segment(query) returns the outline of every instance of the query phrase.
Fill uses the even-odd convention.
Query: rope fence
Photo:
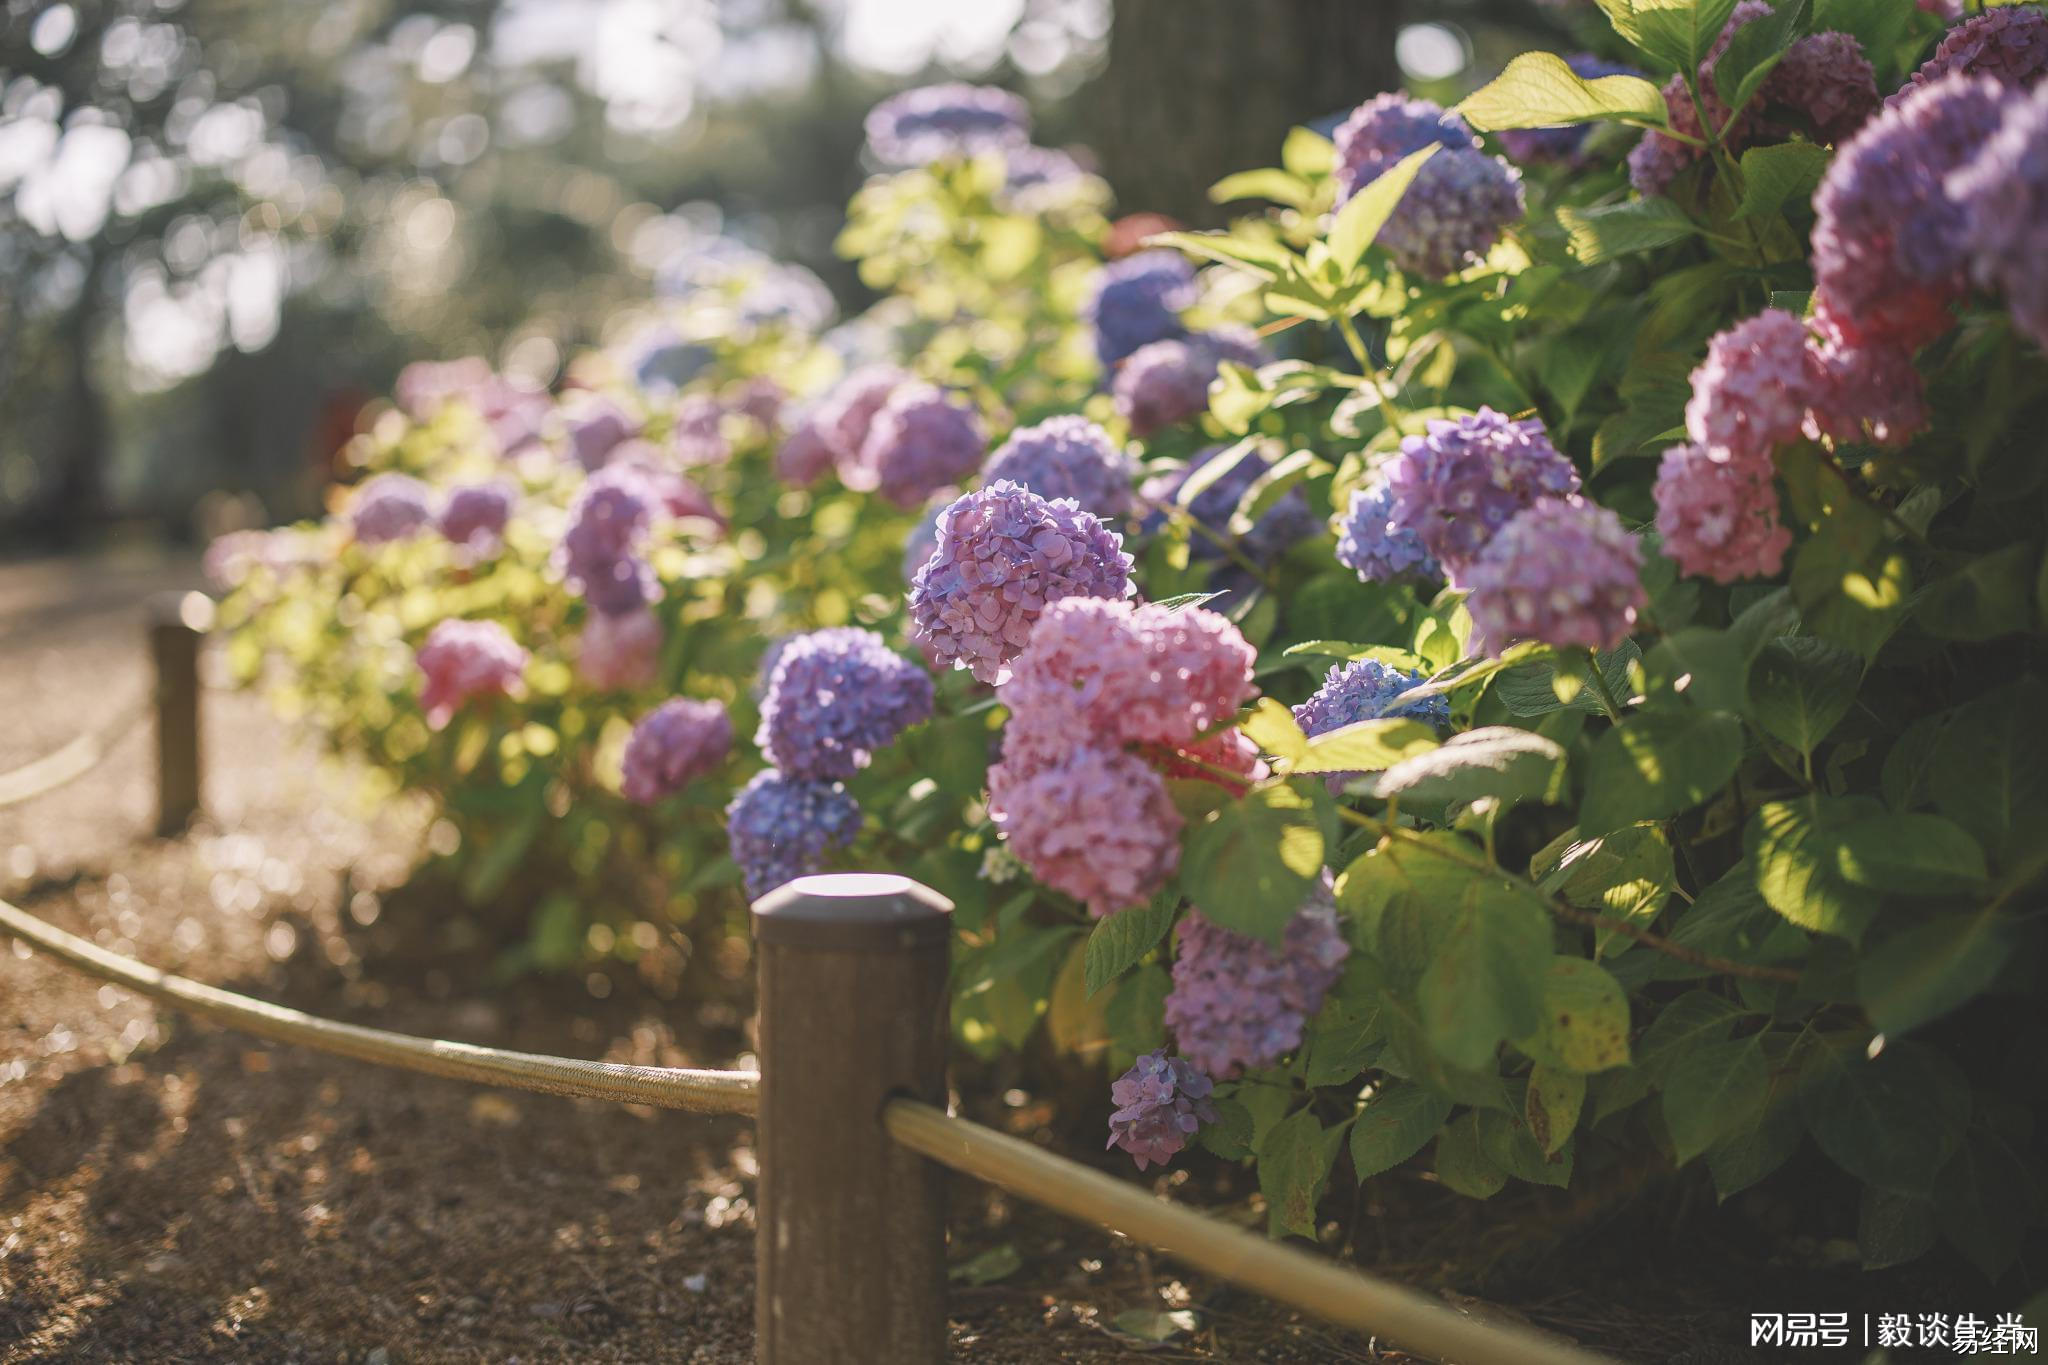
[[[56,750],[19,767],[0,774],[0,808],[20,804],[48,794],[89,773],[148,719],[153,709],[150,698],[144,697],[119,713],[110,724],[78,736]]]
[[[756,1358],[768,1365],[920,1365],[946,1357],[946,1169],[973,1177],[1055,1212],[1132,1240],[1222,1280],[1425,1357],[1467,1365],[1601,1365],[1606,1359],[1543,1332],[1470,1317],[1418,1291],[1272,1241],[945,1111],[952,904],[914,880],[880,873],[799,878],[754,903],[760,1072],[695,1070],[584,1061],[425,1038],[321,1018],[178,976],[111,952],[0,899],[0,931],[78,971],[257,1037],[423,1074],[557,1095],[757,1119]],[[187,597],[151,614],[151,646],[158,670],[159,797],[164,826],[180,825],[198,809],[197,657],[207,615]]]

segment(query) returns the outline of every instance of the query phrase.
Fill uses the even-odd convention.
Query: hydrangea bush
[[[574,966],[626,938],[585,932],[595,883],[622,864],[651,872],[662,918],[713,924],[788,877],[827,866],[900,869],[955,900],[957,1040],[977,1057],[1048,1043],[1101,1065],[1110,1141],[1143,1168],[1206,1153],[1255,1166],[1274,1232],[1316,1236],[1333,1186],[1417,1168],[1474,1199],[1520,1185],[1588,1187],[1660,1162],[1728,1197],[1767,1180],[1801,1180],[1815,1235],[1854,1238],[1869,1265],[1899,1264],[1944,1239],[1995,1279],[2040,1221],[2030,1161],[2048,797],[2042,243],[2047,155],[2040,9],[2023,5],[1952,20],[1935,4],[1604,3],[1569,10],[1583,53],[1526,53],[1455,108],[1384,94],[1213,190],[1253,211],[1218,233],[1114,231],[1084,156],[1031,145],[1028,109],[1002,93],[947,86],[885,103],[868,126],[874,162],[840,242],[882,301],[831,331],[800,309],[741,306],[757,286],[729,271],[666,303],[659,343],[578,360],[560,394],[531,395],[477,363],[413,373],[354,452],[367,477],[326,522],[220,548],[238,665],[391,781],[442,801],[479,904],[536,885],[531,961]]]

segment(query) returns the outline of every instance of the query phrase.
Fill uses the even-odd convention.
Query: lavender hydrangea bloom
[[[906,539],[902,567],[903,575],[906,585],[913,583],[919,571],[932,556],[937,547],[939,519],[956,497],[943,492],[933,498]]]
[[[604,468],[587,479],[570,509],[570,524],[554,556],[571,589],[582,594],[595,610],[615,614],[633,611],[662,597],[651,567],[637,553],[658,502],[658,492],[638,469],[623,464]]]
[[[839,782],[793,778],[770,768],[757,774],[726,808],[730,853],[742,870],[747,895],[754,900],[786,882],[820,870],[830,849],[849,845],[859,833],[863,819],[859,805]]]
[[[622,793],[628,800],[648,806],[722,765],[730,752],[733,738],[732,723],[722,703],[674,697],[640,719],[629,736],[622,760]]]
[[[987,452],[987,433],[975,408],[926,383],[899,385],[875,415],[862,448],[858,470],[842,474],[849,488],[871,490],[900,507],[914,507],[945,485],[959,481],[975,471]]]
[[[1512,518],[1469,570],[1467,607],[1474,621],[1472,645],[1477,652],[1496,653],[1517,640],[1534,640],[1555,646],[1613,650],[1628,636],[1646,599],[1640,580],[1640,547],[1612,511],[1578,497],[1543,499]]]
[[[1819,141],[1835,145],[1849,139],[1880,106],[1874,71],[1860,44],[1853,36],[1833,30],[1806,35],[1793,44],[1765,81],[1758,97],[1766,103],[1799,111]]]
[[[1182,919],[1172,974],[1173,986],[1164,1003],[1164,1019],[1182,1056],[1216,1080],[1229,1080],[1245,1071],[1269,1068],[1300,1044],[1307,1023],[1338,978],[1350,950],[1338,924],[1334,899],[1325,884],[1291,917],[1277,951],[1260,940],[1215,924],[1197,908]]]
[[[1132,558],[1122,550],[1122,539],[1070,499],[1048,500],[1017,483],[1002,480],[955,500],[940,516],[937,548],[913,579],[910,598],[911,632],[939,661],[964,668],[980,681],[997,684],[1007,678],[1009,661],[1024,647],[1039,616],[1050,603],[1073,596],[1120,600],[1132,594]]]
[[[877,365],[860,368],[845,377],[826,395],[813,417],[819,433],[831,449],[844,478],[850,475],[858,481],[862,453],[874,418],[897,388],[912,381],[907,373],[894,367]]]
[[[415,662],[424,679],[419,698],[429,726],[437,731],[445,726],[462,703],[472,697],[493,694],[516,695],[522,690],[524,670],[530,657],[497,622],[449,618],[438,622],[415,652]]]
[[[569,451],[586,470],[596,470],[602,467],[615,449],[638,432],[639,424],[618,405],[603,397],[591,395],[564,413]]]
[[[1948,178],[1947,189],[1967,215],[1968,268],[1978,283],[2003,291],[2018,327],[2048,348],[2048,83],[2027,96],[2010,99],[2002,125],[1972,162]]]
[[[1072,198],[1076,190],[1091,179],[1089,172],[1071,154],[1058,149],[1029,145],[1005,152],[1005,182],[998,199],[1007,207],[1018,212],[1041,212]]]
[[[1177,252],[1157,249],[1141,251],[1105,265],[1097,276],[1083,315],[1093,330],[1098,358],[1105,368],[1116,365],[1145,344],[1186,334],[1178,314],[1195,302],[1196,288],[1192,266]]]
[[[1140,487],[1140,502],[1148,505],[1140,530],[1153,535],[1166,523],[1163,508],[1174,503],[1185,481],[1212,461],[1236,450],[1237,460],[1227,472],[1196,494],[1186,509],[1192,519],[1212,534],[1195,533],[1190,542],[1190,557],[1198,561],[1221,559],[1225,552],[1212,536],[1229,538],[1229,523],[1245,493],[1271,464],[1265,453],[1217,445],[1201,452],[1182,470],[1154,476]],[[1284,494],[1236,543],[1240,552],[1253,563],[1263,566],[1276,562],[1296,543],[1317,533],[1318,522],[1299,488]]]
[[[1816,317],[1824,328],[1848,346],[1886,344],[1912,350],[1944,333],[1952,323],[1949,306],[1960,291],[1970,216],[1946,191],[1944,178],[1972,160],[2001,122],[2005,88],[1991,78],[1950,75],[1887,106],[1835,155],[1815,196],[1816,223],[1812,235]]]
[[[1464,586],[1460,575],[1514,515],[1542,496],[1576,493],[1580,480],[1570,461],[1555,449],[1538,419],[1516,421],[1484,406],[1472,415],[1428,421],[1426,435],[1406,437],[1399,452],[1381,468],[1391,502],[1391,524],[1413,533],[1428,552],[1441,564],[1454,586]]]
[[[836,457],[833,446],[813,416],[800,422],[787,436],[778,448],[774,460],[775,473],[779,480],[793,487],[807,487],[816,482],[834,467]]]
[[[1314,736],[1368,719],[1407,717],[1442,727],[1449,724],[1448,700],[1440,695],[1400,702],[1402,694],[1425,683],[1424,676],[1367,658],[1333,666],[1315,693],[1291,710],[1305,734]]]
[[[1108,1147],[1119,1147],[1131,1154],[1141,1172],[1151,1164],[1166,1165],[1204,1124],[1217,1121],[1218,1116],[1209,1098],[1214,1083],[1183,1059],[1166,1055],[1162,1048],[1141,1058],[1111,1086],[1111,1098],[1116,1107],[1110,1118]]]
[[[1341,524],[1335,555],[1338,562],[1354,570],[1364,582],[1421,583],[1442,579],[1442,570],[1411,528],[1394,523],[1392,493],[1383,477],[1354,490]]]
[[[474,553],[488,552],[501,541],[516,499],[516,491],[502,479],[458,486],[450,490],[438,518],[438,528],[447,540]]]
[[[356,492],[349,505],[348,518],[355,541],[366,546],[376,546],[411,538],[433,524],[434,518],[429,489],[418,480],[404,474],[384,473],[367,480]]]
[[[1006,481],[1022,485],[1047,500],[1068,499],[1106,521],[1127,515],[1131,507],[1135,462],[1098,424],[1078,415],[1058,415],[1034,426],[1018,428],[993,452],[981,473],[988,484]]]
[[[731,447],[723,428],[726,407],[711,394],[698,393],[685,397],[676,407],[669,441],[678,461],[686,467],[723,463],[730,457]]]
[[[2048,11],[2037,5],[2004,5],[1984,10],[1952,28],[1933,53],[1885,103],[1888,109],[1950,74],[1991,77],[2006,87],[2029,89],[2048,75]]]
[[[905,91],[875,104],[866,117],[865,130],[869,149],[881,163],[902,167],[923,166],[942,159],[1025,146],[1029,137],[1029,108],[1021,97],[996,87],[949,83]]]
[[[868,765],[873,753],[893,742],[901,731],[930,717],[933,701],[932,681],[924,671],[891,651],[878,633],[859,628],[838,626],[793,638],[781,651],[764,700],[756,741],[772,764],[791,776],[809,779],[847,778]]]
[[[1524,216],[1524,192],[1519,171],[1500,158],[1477,152],[1450,149],[1433,155],[1419,170],[1376,240],[1407,274],[1438,280],[1480,261],[1497,241],[1502,228]]]
[[[1509,156],[1522,164],[1578,162],[1592,129],[1588,123],[1558,127],[1502,130],[1496,135]],[[1625,64],[1609,62],[1593,54],[1582,52],[1565,57],[1566,65],[1579,77],[1587,81],[1618,75],[1642,77],[1644,72]]]
[[[1462,117],[1430,101],[1390,92],[1377,96],[1356,108],[1338,127],[1334,135],[1339,201],[1346,200],[1407,156],[1436,143],[1448,151],[1479,151],[1480,141]]]
[[[1255,369],[1271,360],[1254,334],[1235,328],[1153,342],[1138,349],[1119,366],[1111,387],[1117,409],[1128,421],[1133,435],[1141,438],[1199,415],[1208,408],[1208,389],[1225,360]]]

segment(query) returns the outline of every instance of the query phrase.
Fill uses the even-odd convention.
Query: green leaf
[[[1386,967],[1394,985],[1405,992],[1417,983],[1446,938],[1453,919],[1442,907],[1458,904],[1483,875],[1448,854],[1472,851],[1455,833],[1432,832],[1419,841],[1401,840],[1378,847],[1355,859],[1335,883],[1339,908],[1358,924],[1357,940]]]
[[[1417,999],[1431,1046],[1452,1066],[1473,1069],[1487,1064],[1503,1038],[1527,1036],[1542,1027],[1551,941],[1549,917],[1529,899],[1502,884],[1474,880],[1451,911],[1449,927],[1418,986]]]
[[[1531,1071],[1524,1101],[1524,1119],[1531,1137],[1546,1155],[1556,1153],[1570,1137],[1582,1112],[1588,1084],[1583,1073],[1555,1068],[1539,1063]]]
[[[1998,1279],[2018,1257],[2026,1234],[2029,1202],[2024,1194],[2036,1183],[2035,1170],[2000,1137],[1980,1127],[1970,1132],[1962,1145],[1936,1175],[1932,1193],[1942,1234],[1990,1279]]]
[[[2048,794],[2048,727],[2041,720],[2048,712],[2048,686],[2034,677],[1990,693],[1958,709],[1937,740],[1927,782],[1936,808],[1963,826],[1997,854],[2016,826],[2021,809]]]
[[[1265,279],[1279,279],[1295,266],[1296,258],[1286,248],[1278,244],[1221,233],[1168,232],[1146,238],[1147,246],[1177,249],[1185,253],[1240,268]]]
[[[1552,957],[1542,979],[1539,1027],[1516,1038],[1516,1046],[1539,1063],[1586,1075],[1629,1064],[1630,1015],[1625,992],[1612,974],[1593,962],[1560,954]]]
[[[1087,991],[1091,996],[1121,976],[1163,940],[1172,926],[1179,901],[1178,891],[1157,895],[1145,906],[1128,909],[1098,921],[1090,935],[1085,947],[1085,976]]]
[[[1360,721],[1309,738],[1304,755],[1288,769],[1295,773],[1330,773],[1376,771],[1392,768],[1408,758],[1434,749],[1438,743],[1433,726],[1411,718],[1379,718]]]
[[[1492,797],[1505,808],[1529,799],[1552,804],[1562,795],[1565,770],[1565,751],[1553,741],[1515,726],[1483,727],[1454,736],[1438,748],[1403,760],[1385,771],[1374,786],[1374,794],[1383,799],[1397,798],[1434,805],[1468,803],[1482,797]]]
[[[1752,664],[1749,677],[1750,717],[1766,732],[1807,756],[1843,718],[1853,703],[1862,678],[1863,660],[1856,652],[1814,637],[1784,636],[1766,642]]]
[[[1213,1102],[1217,1117],[1215,1122],[1203,1124],[1196,1134],[1197,1144],[1226,1160],[1239,1161],[1252,1155],[1253,1120],[1250,1111],[1234,1096],[1219,1095]]]
[[[1346,276],[1355,271],[1366,250],[1374,241],[1399,204],[1419,169],[1440,147],[1434,143],[1406,156],[1359,190],[1337,210],[1327,238],[1331,258]]]
[[[1421,1086],[1402,1081],[1388,1081],[1373,1093],[1350,1129],[1349,1146],[1354,1169],[1360,1181],[1386,1171],[1411,1158],[1436,1135],[1451,1111],[1451,1100]]]
[[[1751,819],[1744,839],[1755,864],[1757,886],[1768,904],[1796,926],[1856,942],[1881,905],[1880,894],[1849,881],[1843,874],[1839,849],[1840,831],[1872,813],[1877,803],[1867,798],[1832,798],[1810,796],[1762,805]]]
[[[1334,166],[1334,145],[1330,138],[1305,127],[1297,126],[1289,130],[1282,143],[1281,156],[1283,167],[1294,175],[1308,177],[1329,174]]]
[[[1598,120],[1624,119],[1661,125],[1667,121],[1667,106],[1657,85],[1636,76],[1608,76],[1589,81],[1578,76],[1562,58],[1550,52],[1525,52],[1512,59],[1502,74],[1460,103],[1456,109],[1476,130],[1485,131],[1565,125]]]
[[[1948,718],[1939,713],[1921,716],[1901,732],[1886,754],[1880,777],[1880,788],[1887,805],[1897,812],[1913,810],[1928,801],[1928,778],[1940,733]]]
[[[1744,1011],[1725,997],[1703,990],[1692,990],[1666,1005],[1645,1032],[1639,1048],[1637,1068],[1661,1085],[1677,1059],[1702,1046],[1725,1041]]]
[[[1223,204],[1252,199],[1266,199],[1297,209],[1304,208],[1313,197],[1310,187],[1302,177],[1277,168],[1264,168],[1231,174],[1216,182],[1207,192],[1212,203]]]
[[[1201,1318],[1192,1310],[1159,1310],[1138,1308],[1121,1311],[1114,1319],[1115,1330],[1141,1342],[1160,1344],[1166,1343],[1183,1334],[1198,1331]]]
[[[1689,71],[1697,67],[1726,24],[1736,0],[1631,0],[1636,36],[1630,41],[1666,66]]]
[[[1274,1235],[1293,1234],[1313,1239],[1316,1231],[1316,1209],[1327,1182],[1336,1146],[1326,1138],[1322,1125],[1312,1112],[1304,1108],[1286,1117],[1267,1135],[1259,1148],[1257,1166],[1260,1189],[1268,1203],[1270,1224]]]
[[[1482,1148],[1477,1110],[1465,1114],[1444,1129],[1436,1144],[1435,1169],[1440,1182],[1456,1192],[1477,1199],[1488,1199],[1506,1186],[1508,1176],[1488,1158]]]
[[[1677,882],[1672,849],[1661,828],[1653,823],[1626,827],[1591,840],[1566,837],[1555,868],[1543,875],[1543,887],[1560,895],[1570,904],[1633,923],[1654,920]],[[1596,935],[1596,956],[1602,956],[1623,935],[1602,928]]]
[[[1557,220],[1567,234],[1566,249],[1571,259],[1581,265],[1590,266],[1661,247],[1697,234],[1701,229],[1667,198],[1655,197],[1590,208],[1562,205],[1557,210]]]
[[[1673,633],[1653,647],[1644,661],[1651,688],[1666,688],[1692,706],[1701,710],[1741,712],[1747,704],[1747,672],[1749,657],[1733,631],[1693,626]]]
[[[1276,760],[1284,770],[1290,770],[1308,754],[1309,741],[1288,707],[1271,697],[1261,697],[1250,714],[1240,727],[1242,732],[1265,754]]]
[[[1188,831],[1184,848],[1182,883],[1209,919],[1224,926],[1277,946],[1286,927],[1322,869],[1325,842],[1310,799],[1280,782],[1255,788],[1242,799],[1222,808],[1214,819]]]
[[[1165,1040],[1163,1017],[1164,1001],[1172,985],[1166,968],[1148,963],[1118,982],[1105,1010],[1114,1045],[1111,1071],[1128,1067],[1132,1060],[1161,1046]]]
[[[1800,1097],[1807,1128],[1826,1156],[1864,1182],[1892,1191],[1923,1195],[1931,1192],[1935,1176],[1961,1146],[1970,1119],[1971,1095],[1968,1083],[1941,1053],[1921,1043],[1890,1043],[1873,1059],[1853,1047],[1817,1049],[1803,1072]]]
[[[1754,868],[1746,859],[1700,892],[1692,906],[1679,917],[1670,934],[1672,942],[1699,952],[1760,966],[1800,959],[1808,950],[1809,940],[1806,934],[1772,910],[1757,887]],[[1682,979],[1712,975],[1707,969],[1666,959],[1657,962],[1657,979]]]
[[[1983,850],[1959,825],[1933,814],[1885,812],[1860,819],[1838,833],[1838,863],[1843,877],[1852,883],[1885,893],[1904,895],[1940,895],[1979,888],[1988,876]]]
[[[1517,717],[1532,717],[1569,709],[1589,714],[1604,713],[1596,690],[1586,685],[1587,678],[1569,672],[1560,673],[1554,661],[1539,660],[1511,669],[1495,678],[1492,690]],[[1617,649],[1600,653],[1599,665],[1602,678],[1615,695],[1625,697],[1631,693],[1630,669],[1643,656],[1632,640],[1626,640]]]
[[[1220,592],[1188,592],[1157,600],[1153,605],[1170,611],[1174,611],[1203,606],[1209,602],[1226,595]]]
[[[1477,1128],[1482,1151],[1490,1162],[1515,1178],[1531,1183],[1563,1188],[1568,1185],[1574,1164],[1574,1151],[1568,1139],[1556,1153],[1546,1153],[1519,1115],[1483,1110],[1478,1115]]]
[[[1715,66],[1715,88],[1728,108],[1730,121],[1747,106],[1804,26],[1808,16],[1808,0],[1777,0],[1774,10],[1737,28]]]
[[[1260,519],[1288,493],[1314,474],[1330,472],[1330,465],[1312,451],[1297,448],[1272,464],[1247,487],[1227,525],[1229,534],[1240,537],[1250,534]]]
[[[976,1286],[982,1286],[999,1282],[1022,1268],[1023,1260],[1015,1245],[1005,1242],[954,1265],[948,1269],[948,1279]]]
[[[1759,1182],[1782,1166],[1798,1148],[1803,1133],[1797,1106],[1789,1100],[1790,1082],[1775,1077],[1761,1113],[1747,1130],[1729,1134],[1704,1155],[1719,1200],[1723,1201]],[[1765,1042],[1776,1035],[1764,1034]]]
[[[1831,159],[1828,150],[1811,143],[1788,142],[1749,149],[1742,154],[1743,197],[1734,217],[1740,219],[1770,218],[1780,213],[1788,203],[1808,201],[1823,176]]]
[[[1706,801],[1728,784],[1742,756],[1742,725],[1733,715],[1713,711],[1644,709],[1602,735],[1595,744],[1587,764],[1579,827],[1586,834],[1601,834],[1641,821],[1666,818]]]
[[[1865,1186],[1860,1201],[1856,1242],[1864,1270],[1882,1269],[1910,1262],[1932,1248],[1938,1237],[1936,1211],[1931,1199]]]
[[[1696,1043],[1674,1056],[1665,1069],[1662,1109],[1679,1164],[1684,1164],[1716,1145],[1722,1138],[1749,1128],[1763,1111],[1770,1087],[1770,1075],[1759,1040],[1761,1035],[1733,1041]]]
[[[1942,915],[1915,925],[1874,945],[1856,964],[1857,997],[1873,1025],[1891,1037],[1902,1034],[1949,1013],[1988,989],[2015,950],[2018,933],[2012,921],[1981,911],[1965,915]]]

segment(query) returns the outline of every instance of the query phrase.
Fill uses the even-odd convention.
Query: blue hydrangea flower
[[[1376,479],[1353,491],[1342,522],[1335,556],[1338,562],[1356,571],[1364,582],[1417,583],[1441,579],[1443,571],[1411,528],[1395,524],[1392,515],[1393,496],[1384,479]]]
[[[742,870],[747,895],[754,900],[790,880],[819,871],[830,849],[850,845],[862,827],[861,807],[839,782],[792,778],[771,768],[757,774],[726,808],[730,852]]]
[[[1107,521],[1127,515],[1131,507],[1135,462],[1099,425],[1079,415],[1061,415],[1034,426],[1017,429],[990,457],[982,472],[986,483],[1006,481],[1020,484],[1048,500],[1071,499],[1084,509]]]
[[[1022,650],[1038,617],[1050,603],[1073,596],[1120,600],[1132,594],[1132,558],[1122,550],[1122,539],[1070,499],[1049,500],[1016,483],[1000,481],[955,500],[940,516],[938,547],[913,579],[910,601],[911,631],[939,663],[967,669],[979,681],[998,684],[1007,677],[1009,661]]]
[[[880,162],[899,167],[923,166],[942,159],[1025,146],[1029,139],[1029,109],[1023,98],[997,87],[947,83],[905,91],[882,101],[871,109],[864,124],[869,149]]]
[[[1305,735],[1316,736],[1363,720],[1405,716],[1442,727],[1449,723],[1448,699],[1440,695],[1399,703],[1402,694],[1426,681],[1421,673],[1409,672],[1369,658],[1333,666],[1316,692],[1292,710]]]
[[[772,764],[794,778],[825,779],[850,777],[870,762],[873,752],[889,745],[903,729],[929,718],[933,702],[932,680],[923,670],[891,651],[878,633],[854,627],[836,627],[797,636],[781,650],[764,701],[756,741]]]
[[[1098,358],[1105,367],[1113,366],[1147,343],[1184,335],[1186,330],[1178,315],[1195,301],[1196,290],[1193,269],[1182,255],[1168,250],[1145,250],[1108,264],[1099,273],[1083,312],[1094,333]]]
[[[1210,1099],[1213,1081],[1181,1057],[1168,1057],[1162,1049],[1143,1056],[1111,1086],[1111,1098],[1116,1107],[1110,1118],[1108,1147],[1119,1147],[1131,1154],[1141,1172],[1151,1164],[1165,1165],[1205,1123],[1215,1122],[1218,1116]]]

